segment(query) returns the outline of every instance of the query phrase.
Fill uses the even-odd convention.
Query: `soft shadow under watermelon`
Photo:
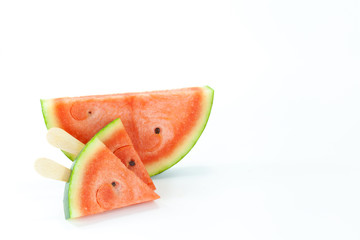
[[[81,217],[80,218],[68,219],[67,221],[76,226],[80,227],[84,227],[106,221],[118,219],[121,221],[121,217],[125,218],[130,215],[143,213],[144,212],[154,210],[160,207],[158,205],[155,201],[151,201],[124,207],[126,208],[113,209],[113,210],[100,213],[92,215]]]
[[[213,172],[213,169],[208,166],[198,165],[196,166],[189,166],[174,168],[169,169],[166,171],[152,177],[153,180],[157,180],[169,178],[186,177],[192,176],[207,175]]]

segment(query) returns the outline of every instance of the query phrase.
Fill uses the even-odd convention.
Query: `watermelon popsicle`
[[[96,137],[93,137],[85,146],[79,154],[73,164],[71,174],[69,180],[66,184],[64,198],[64,209],[66,219],[76,218],[99,213],[136,204],[158,199],[160,197],[153,190],[123,164],[118,157],[114,155],[112,151],[104,145],[105,144]]]
[[[98,138],[94,137],[83,149],[74,162],[71,170],[47,158],[41,158],[37,159],[34,166],[36,171],[42,176],[53,179],[66,182],[64,198],[65,219],[76,218],[99,213],[114,209],[158,199],[159,197],[149,186],[142,181],[119,160]]]

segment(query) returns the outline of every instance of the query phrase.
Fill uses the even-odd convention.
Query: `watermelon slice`
[[[95,136],[105,144],[122,162],[127,168],[135,173],[141,180],[147,184],[150,188],[155,189],[155,186],[144,166],[139,156],[135,150],[131,141],[120,119],[117,118],[102,129],[98,132]]]
[[[64,199],[64,207],[66,219],[80,217],[99,213],[131,205],[154,200],[160,198],[155,192],[123,164],[120,159],[115,156],[98,138],[95,137],[89,141],[75,160],[72,166],[72,171],[69,180],[66,184]]]
[[[193,147],[202,133],[207,123],[212,107],[214,90],[207,86],[199,87],[149,92],[75,97],[71,97],[41,100],[43,114],[47,128],[58,127],[63,129],[85,144],[101,129],[116,118],[120,118],[138,154],[151,177],[171,167],[183,158]],[[70,159],[74,159],[74,155],[66,154]]]

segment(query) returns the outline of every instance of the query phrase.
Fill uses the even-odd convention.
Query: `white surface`
[[[2,137],[1,210],[1,240],[6,236],[43,239],[99,239],[205,239],[211,237],[225,239],[360,239],[360,93],[360,2],[355,1],[197,1],[9,1],[0,1],[0,93]],[[69,96],[164,89],[208,85],[215,89],[215,98],[212,112],[207,128],[193,150],[178,164],[170,170],[153,178],[161,198],[153,203],[135,206],[77,221],[65,221],[62,206],[64,183],[46,179],[36,174],[32,166],[37,157],[51,158],[67,166],[71,165],[63,154],[46,142],[46,130],[42,117],[39,99]]]

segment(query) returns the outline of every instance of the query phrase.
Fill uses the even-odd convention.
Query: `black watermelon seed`
[[[129,163],[130,166],[135,166],[135,161],[134,160],[130,160]]]
[[[116,186],[116,182],[113,182],[111,183],[114,188]]]
[[[154,132],[156,133],[154,134],[159,134],[160,132],[160,128],[156,127],[158,128],[155,128]]]

